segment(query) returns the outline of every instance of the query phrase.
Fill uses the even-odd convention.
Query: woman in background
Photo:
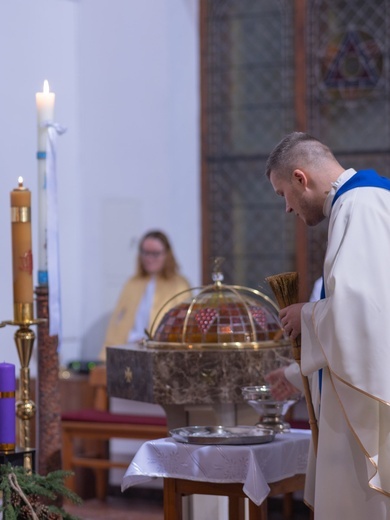
[[[187,280],[179,274],[179,268],[173,253],[171,245],[166,235],[162,231],[154,230],[145,234],[140,242],[137,266],[137,273],[126,282],[110,319],[101,355],[102,360],[106,358],[106,347],[119,345],[143,340],[146,336],[145,330],[149,331],[158,313],[166,302],[170,300],[161,316],[170,309],[190,296],[189,292],[175,296],[190,288]]]

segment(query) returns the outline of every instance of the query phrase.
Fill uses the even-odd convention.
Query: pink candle
[[[16,436],[15,398],[16,381],[15,374],[15,365],[3,362],[5,363],[0,363],[0,451],[10,451],[15,450]]]

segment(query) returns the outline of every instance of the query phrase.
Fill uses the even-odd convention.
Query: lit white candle
[[[36,93],[37,120],[38,126],[38,150],[37,154],[38,164],[38,199],[39,207],[38,211],[39,219],[38,248],[38,281],[39,285],[48,285],[47,248],[47,201],[46,178],[46,157],[47,135],[48,130],[43,123],[53,122],[55,101],[55,94],[50,91],[48,81],[45,80],[43,86],[43,92]]]

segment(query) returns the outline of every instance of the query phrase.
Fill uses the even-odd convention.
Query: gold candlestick
[[[37,319],[33,319],[31,315],[30,320],[27,316],[23,321],[6,321],[1,323],[1,326],[8,325],[19,326],[14,335],[14,338],[20,362],[20,376],[19,381],[20,397],[16,404],[16,414],[19,420],[19,432],[20,446],[28,450],[32,448],[31,443],[31,421],[35,418],[36,406],[30,397],[30,372],[29,365],[33,349],[35,338],[35,333],[29,326],[38,324],[47,320]],[[32,454],[27,452],[24,458],[24,466],[27,471],[32,471]]]
[[[30,372],[29,365],[36,333],[23,323],[14,334],[14,338],[18,353],[21,365],[20,372],[20,398],[16,404],[16,409],[17,417],[21,420],[20,439],[21,446],[25,448],[31,448],[30,421],[34,418],[36,411],[35,403],[30,398]]]

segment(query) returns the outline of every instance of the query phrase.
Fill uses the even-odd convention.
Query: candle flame
[[[23,187],[23,178],[24,177],[20,176],[18,178],[18,183],[19,187]]]
[[[49,85],[48,80],[45,79],[44,81],[43,88],[43,93],[48,94],[49,92]]]

